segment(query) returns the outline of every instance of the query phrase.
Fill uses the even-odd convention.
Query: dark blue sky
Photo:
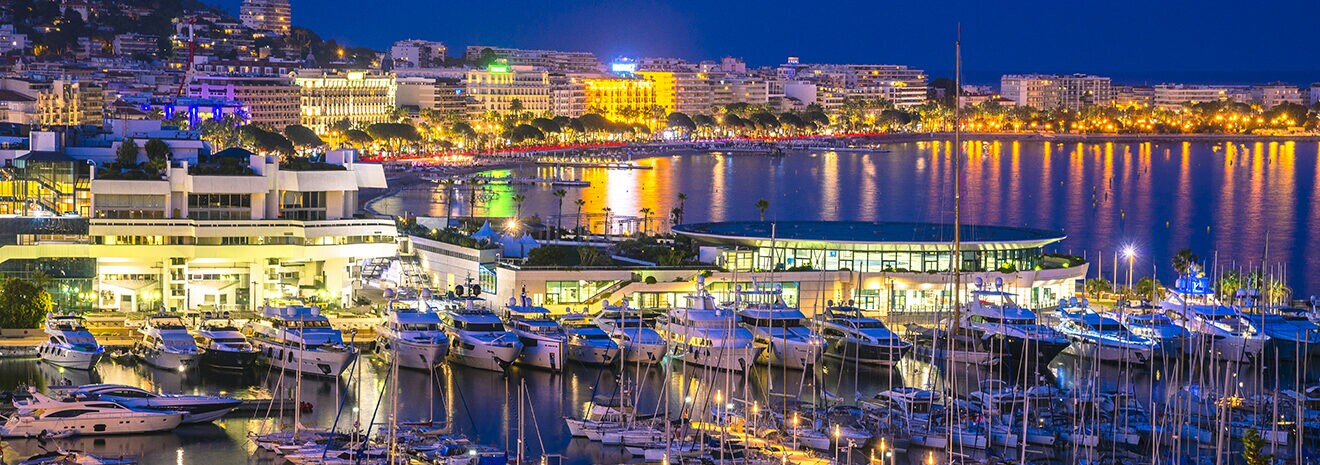
[[[446,41],[455,56],[467,45],[477,43],[519,47],[593,51],[604,60],[619,56],[676,56],[692,60],[715,59],[725,55],[743,57],[751,65],[773,65],[796,53],[805,62],[908,64],[928,70],[932,76],[951,75],[955,23],[962,21],[965,71],[968,82],[996,82],[1000,73],[1049,72],[1086,72],[1109,75],[1123,82],[1187,81],[1248,83],[1281,80],[1301,84],[1320,80],[1320,0],[1267,0],[1246,2],[1229,0],[1113,1],[1064,0],[974,1],[716,0],[493,1],[379,0],[293,0],[293,23],[350,44],[383,49],[396,39],[413,38]],[[240,0],[212,0],[236,12]]]

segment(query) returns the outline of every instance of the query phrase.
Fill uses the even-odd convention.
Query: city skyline
[[[901,4],[884,11],[860,10],[848,15],[805,15],[808,19],[789,27],[759,29],[759,25],[802,19],[803,15],[736,2],[713,6],[684,1],[666,4],[632,1],[609,5],[571,4],[545,7],[532,4],[491,15],[472,4],[436,6],[412,0],[397,1],[390,9],[349,8],[344,0],[327,0],[318,8],[302,8],[294,1],[293,23],[348,44],[383,50],[395,41],[410,38],[443,41],[454,51],[473,44],[593,52],[602,58],[667,56],[694,60],[742,57],[752,66],[774,66],[793,54],[810,63],[897,63],[927,69],[932,77],[951,76],[953,39],[959,21],[962,26],[965,81],[980,84],[996,82],[1001,74],[1042,73],[1087,73],[1111,76],[1119,83],[1150,84],[1165,82],[1244,84],[1279,81],[1301,85],[1320,80],[1320,51],[1305,46],[1309,37],[1305,11],[1320,12],[1320,5],[1298,1],[1273,2],[1250,9],[1233,8],[1231,3],[1166,2],[1141,15],[1135,4],[1128,8],[1091,8],[1027,2],[1013,8],[960,3],[947,7]],[[1235,24],[1234,33],[1190,34],[1197,24]],[[847,6],[847,2],[827,2],[814,8],[822,12]],[[238,0],[216,1],[226,10],[237,11]],[[881,23],[888,33],[882,38],[866,28]],[[885,18],[925,18],[917,21],[892,21]],[[594,24],[586,30],[571,29],[580,24]],[[961,19],[947,13],[950,9],[962,12]],[[341,27],[351,17],[356,27]],[[631,22],[630,18],[648,18],[643,22]]]

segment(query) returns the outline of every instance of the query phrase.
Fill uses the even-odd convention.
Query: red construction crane
[[[182,78],[176,95],[181,97],[185,95],[186,87],[192,76],[194,71],[193,67],[196,45],[194,31],[194,27],[197,17],[187,17],[186,23],[188,28],[188,56],[184,66],[184,75]]]

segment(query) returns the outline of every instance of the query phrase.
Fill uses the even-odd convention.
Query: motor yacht
[[[561,325],[550,315],[550,311],[545,307],[533,304],[524,294],[518,298],[512,298],[502,311],[506,324],[522,344],[522,350],[517,359],[517,363],[553,371],[561,371],[568,358],[567,354],[568,336]]]
[[[90,370],[104,354],[104,349],[87,329],[83,318],[72,314],[48,314],[45,323],[44,330],[49,338],[38,346],[39,357],[47,363],[61,367],[82,370]]]
[[[147,316],[139,331],[142,337],[134,345],[132,351],[135,357],[150,366],[167,370],[185,371],[197,365],[201,356],[195,340],[178,316],[162,313]]]
[[[627,299],[622,299],[618,305],[612,305],[607,301],[603,303],[602,309],[594,319],[595,324],[603,330],[621,347],[625,363],[655,363],[665,355],[665,343],[663,338],[656,332],[640,310],[629,307]]]
[[[567,355],[569,359],[579,363],[590,365],[606,365],[618,360],[621,350],[619,345],[603,330],[595,324],[589,316],[581,313],[570,313],[559,317],[559,323],[567,335]]]
[[[864,316],[861,309],[852,305],[851,301],[846,305],[837,306],[830,300],[827,308],[817,320],[817,328],[827,344],[824,354],[829,357],[841,359],[849,363],[889,366],[898,362],[913,346],[891,331],[881,320]]]
[[[685,296],[686,304],[677,306],[664,314],[657,321],[656,331],[667,341],[671,354],[687,363],[725,370],[744,371],[755,361],[761,350],[754,345],[752,333],[736,323],[736,314],[716,305],[715,299],[705,288],[704,277],[698,275],[696,292]]]
[[[447,356],[449,349],[449,338],[442,328],[442,322],[439,314],[425,307],[425,302],[432,298],[430,290],[424,289],[417,293],[417,299],[410,304],[403,299],[397,299],[394,290],[386,290],[386,297],[389,301],[385,318],[376,329],[375,349],[378,357],[390,363],[397,358],[400,367],[421,370],[430,370]]]
[[[74,387],[52,388],[52,392],[58,391],[65,395],[80,399],[92,399],[113,402],[132,409],[143,409],[184,414],[181,422],[187,424],[210,422],[221,418],[241,404],[240,400],[219,396],[160,394],[134,386],[114,384],[93,384]]]
[[[777,284],[765,290],[755,285],[753,290],[739,290],[732,310],[737,313],[740,325],[753,335],[754,345],[761,350],[756,362],[775,366],[796,369],[806,369],[816,365],[825,347],[825,340],[807,325],[807,318],[799,309],[790,307],[784,303],[781,286]]]
[[[15,402],[16,412],[12,413],[0,428],[0,437],[33,437],[48,434],[102,435],[144,433],[171,430],[180,424],[184,416],[182,412],[165,412],[150,410],[135,410],[107,400],[66,401],[53,399],[37,392],[31,392],[31,400]]]
[[[339,376],[359,354],[351,344],[345,342],[341,331],[332,327],[327,317],[323,316],[318,307],[308,306],[299,301],[286,301],[264,306],[260,318],[250,321],[247,326],[250,342],[261,352],[260,360],[278,369],[289,370],[319,376]]]
[[[977,289],[970,292],[970,300],[965,304],[961,325],[973,335],[982,338],[988,345],[990,351],[1010,359],[1018,366],[1024,366],[1022,362],[1027,361],[1028,365],[1041,366],[1046,365],[1071,344],[1065,336],[1049,326],[1040,324],[1035,312],[1015,303],[1013,294],[1003,291],[1003,278],[996,278],[994,291],[989,289],[979,276],[975,281]]]
[[[1185,350],[1190,354],[1194,352],[1208,353],[1216,357],[1231,360],[1254,360],[1260,358],[1269,337],[1245,318],[1237,308],[1222,303],[1217,299],[1207,277],[1194,265],[1188,275],[1178,278],[1169,296],[1160,306],[1175,324],[1182,326],[1192,334],[1193,347]]]
[[[1145,364],[1152,360],[1157,351],[1158,345],[1155,341],[1132,333],[1123,324],[1116,320],[1093,311],[1086,305],[1085,300],[1079,302],[1075,298],[1071,301],[1061,300],[1058,312],[1059,323],[1054,327],[1074,343],[1069,349],[1079,356],[1101,361]]]
[[[195,328],[193,333],[200,355],[200,364],[205,367],[221,370],[246,370],[252,368],[255,364],[258,353],[257,349],[251,344],[233,321],[226,316],[222,318],[204,317]]]
[[[443,304],[444,311],[441,315],[443,326],[450,340],[450,348],[448,359],[453,362],[481,369],[497,371],[506,371],[511,364],[517,360],[523,348],[523,344],[513,332],[507,330],[500,318],[489,310],[478,305],[485,301],[479,298],[480,290],[473,285],[467,297],[462,296],[464,286],[458,286],[452,294],[448,295]]]

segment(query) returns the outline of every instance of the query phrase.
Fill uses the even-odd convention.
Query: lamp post
[[[839,461],[839,452],[841,444],[840,437],[841,439],[841,433],[839,425],[835,423],[834,428],[834,449],[835,455],[834,460],[834,464],[838,465]]]
[[[1129,266],[1128,269],[1128,287],[1129,291],[1133,291],[1133,267],[1136,254],[1135,247],[1131,245],[1127,245],[1123,251],[1123,255],[1127,258]]]

